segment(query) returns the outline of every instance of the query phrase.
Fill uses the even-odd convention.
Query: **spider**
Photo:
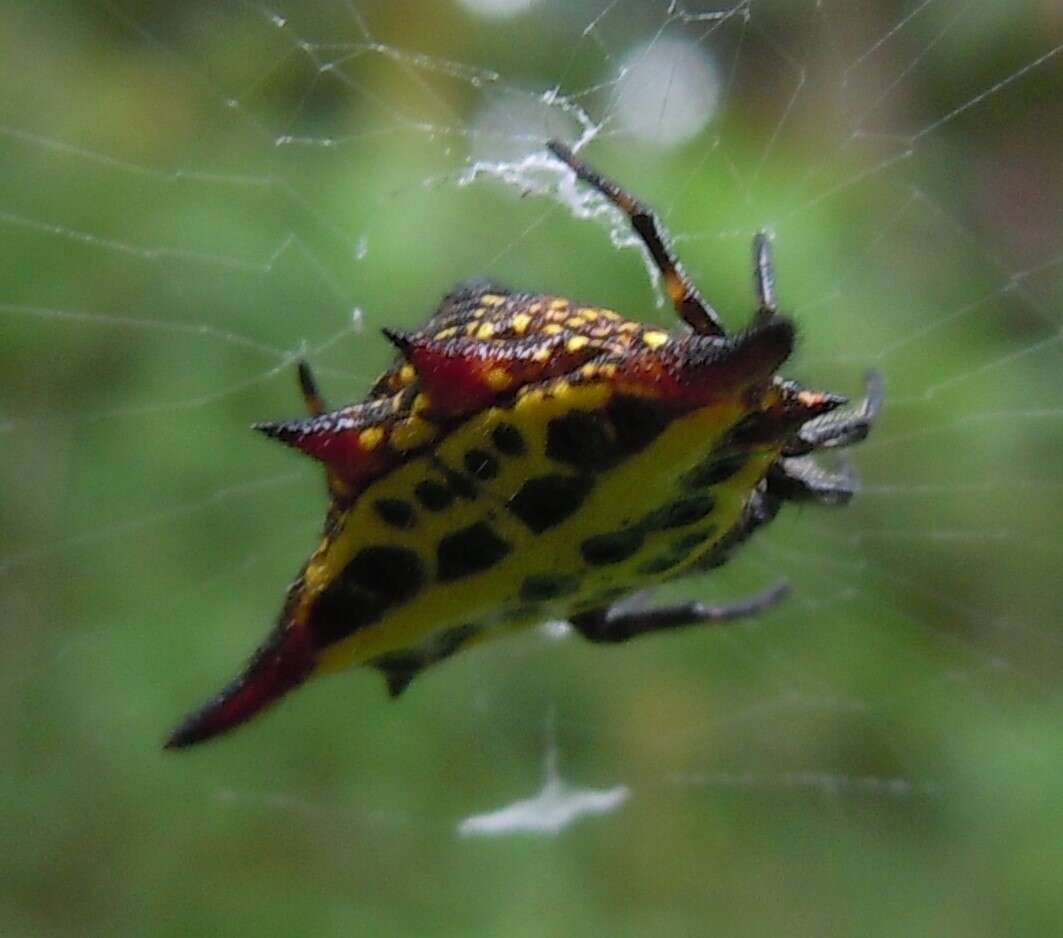
[[[564,619],[591,642],[614,643],[678,627],[731,621],[759,613],[784,597],[784,584],[728,606],[693,601],[654,607],[631,600],[657,584],[716,569],[788,502],[845,504],[856,490],[850,471],[828,472],[811,458],[819,450],[847,447],[867,436],[883,401],[881,378],[869,375],[865,400],[846,412],[842,396],[806,389],[776,373],[792,351],[796,327],[778,309],[770,238],[761,231],[752,242],[756,309],[746,330],[727,336],[717,313],[685,275],[654,212],[553,140],[549,152],[624,214],[646,246],[685,329],[673,334],[626,318],[613,310],[550,294],[519,292],[482,280],[458,285],[417,332],[383,331],[399,353],[363,402],[329,411],[305,362],[297,372],[309,417],[256,425],[258,430],[324,463],[330,502],[320,543],[289,588],[276,625],[239,677],[178,727],[166,745],[176,748],[202,741],[242,723],[311,677],[362,664],[382,673],[392,696],[401,695],[418,673],[465,648],[550,619]]]

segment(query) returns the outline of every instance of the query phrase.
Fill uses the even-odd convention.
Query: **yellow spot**
[[[567,320],[566,324],[569,328],[578,329],[582,327],[586,324],[586,320],[577,316]]]
[[[593,363],[589,363],[580,368],[580,374],[587,379],[592,379],[598,374],[599,366]]]
[[[415,369],[409,364],[405,364],[400,369],[398,375],[399,382],[404,386],[407,385],[413,381],[416,375]]]
[[[423,393],[418,393],[414,399],[411,409],[413,413],[418,413],[427,409],[430,405],[430,401],[427,395]]]
[[[562,299],[555,299],[550,302],[549,307],[550,311],[556,311],[567,310],[569,306],[569,301]]]
[[[534,351],[532,355],[532,359],[537,362],[545,361],[549,359],[553,351],[547,346],[541,346]]]
[[[512,327],[518,335],[523,335],[526,331],[531,322],[531,317],[525,313],[519,313],[513,317],[512,323]]]
[[[577,352],[589,344],[589,339],[585,336],[574,336],[568,340],[566,347],[569,352]]]
[[[488,310],[482,307],[474,310],[472,314],[474,318],[482,318]]]
[[[555,335],[560,334],[563,330],[562,326],[557,323],[547,323],[541,330],[544,335]]]
[[[600,372],[602,376],[608,379],[615,377],[617,369],[616,365],[611,363],[600,365]]]
[[[363,430],[359,435],[359,444],[365,450],[370,451],[374,449],[383,442],[385,435],[384,431],[378,427],[373,427]]]
[[[505,302],[505,298],[499,295],[490,293],[485,293],[480,298],[480,302],[487,306],[496,307]]]
[[[427,445],[437,434],[437,428],[432,424],[416,416],[412,416],[393,427],[391,434],[391,444],[400,451],[407,451]]]
[[[604,318],[612,320],[616,320],[621,318],[619,314],[612,310],[606,309],[600,309],[599,314]]]
[[[598,317],[598,311],[592,308],[587,308],[585,307],[578,310],[579,315],[589,321],[595,321]]]
[[[488,322],[480,324],[476,332],[476,337],[483,340],[490,339],[494,334],[494,327],[492,323]]]
[[[657,349],[668,341],[669,337],[667,333],[656,331],[648,331],[642,337],[642,341],[652,349]]]
[[[507,389],[511,386],[513,379],[511,375],[503,369],[499,368],[492,368],[485,374],[485,381],[492,390],[497,391],[502,391]]]
[[[527,306],[527,311],[532,314],[539,313],[542,309],[542,303],[536,300]]]
[[[438,340],[444,340],[453,337],[456,333],[456,327],[448,327],[441,330],[435,334],[434,338]]]
[[[616,327],[617,331],[623,333],[629,333],[637,331],[640,327],[636,322],[626,321]]]

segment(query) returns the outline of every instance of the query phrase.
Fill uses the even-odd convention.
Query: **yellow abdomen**
[[[465,423],[430,453],[414,459],[369,486],[336,525],[306,569],[301,611],[321,644],[317,671],[332,671],[415,646],[433,634],[463,626],[507,630],[608,605],[619,596],[674,576],[705,555],[737,521],[751,492],[778,454],[777,445],[725,453],[720,447],[735,422],[749,412],[749,403],[728,398],[677,417],[650,400],[621,394],[607,384],[560,384],[549,390],[536,389],[518,397],[512,407],[492,407]],[[712,459],[727,463],[727,472],[711,472]]]

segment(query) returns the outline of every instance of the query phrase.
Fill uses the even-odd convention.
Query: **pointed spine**
[[[165,749],[181,749],[210,739],[243,724],[305,681],[314,670],[314,654],[307,632],[290,621],[289,617],[297,594],[293,590],[280,622],[264,645],[256,652],[242,674],[205,705],[184,719],[165,742]]]

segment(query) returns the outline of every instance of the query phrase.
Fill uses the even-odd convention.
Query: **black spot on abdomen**
[[[569,575],[534,575],[526,577],[520,591],[521,599],[528,602],[534,602],[548,600],[574,593],[579,589],[580,581],[577,576]]]
[[[478,480],[488,480],[497,476],[499,469],[498,461],[491,454],[479,449],[471,449],[465,454],[464,463],[466,470]]]
[[[390,696],[398,697],[422,670],[456,653],[466,641],[480,630],[475,624],[464,624],[431,636],[412,649],[388,653],[372,660],[367,663],[384,674]]]
[[[606,408],[606,412],[611,423],[619,446],[629,455],[639,452],[652,442],[666,429],[672,418],[670,411],[658,402],[621,394],[614,396]]]
[[[581,554],[588,563],[594,565],[604,565],[621,562],[634,555],[642,546],[644,535],[641,528],[631,528],[594,536],[583,541],[580,546]]]
[[[475,500],[478,495],[478,489],[474,482],[462,473],[454,470],[436,458],[433,462],[436,467],[444,476],[451,492],[455,495],[467,500]]]
[[[576,409],[551,421],[547,428],[546,455],[553,460],[568,464],[587,472],[598,472],[608,470],[629,456],[639,452],[655,440],[672,420],[671,412],[660,403],[628,395],[616,394],[603,410],[588,411]]]
[[[611,427],[603,412],[577,409],[550,421],[547,428],[546,455],[552,460],[568,464],[585,471],[602,471],[614,465],[624,456],[611,431]]]
[[[714,453],[686,473],[681,480],[684,485],[689,488],[701,488],[713,486],[729,479],[742,469],[748,460],[748,453],[744,451],[733,451],[728,453]]]
[[[503,422],[497,425],[492,432],[492,441],[496,449],[502,454],[508,456],[522,456],[526,451],[526,444],[520,431],[514,424]]]
[[[454,495],[448,487],[436,481],[426,480],[417,484],[414,490],[415,496],[424,508],[433,511],[441,511],[451,506],[454,500]]]
[[[675,540],[661,553],[651,558],[637,569],[640,573],[651,574],[657,574],[666,572],[688,559],[692,553],[711,539],[715,533],[717,529],[713,524],[703,530],[687,534]]]
[[[448,535],[441,540],[437,549],[437,576],[442,581],[450,581],[484,571],[501,561],[512,549],[511,544],[500,537],[487,522],[478,522]]]
[[[409,502],[401,499],[383,498],[376,500],[373,505],[375,512],[383,521],[393,527],[401,529],[410,529],[416,525],[417,519],[415,510]]]
[[[638,572],[650,575],[658,574],[666,572],[679,564],[685,558],[668,552],[656,556],[652,558],[638,567]]]
[[[673,544],[673,548],[678,551],[690,551],[703,545],[715,535],[718,529],[716,525],[711,524],[699,531],[689,533],[678,538]]]
[[[666,529],[685,526],[695,523],[710,514],[715,506],[715,500],[708,492],[679,499],[659,509],[646,518],[643,524],[649,529]]]
[[[373,590],[390,605],[409,599],[421,588],[425,579],[424,567],[420,558],[413,550],[391,546],[372,546],[364,549],[354,556],[344,569],[341,578]]]
[[[520,488],[507,505],[508,510],[517,516],[535,533],[540,533],[562,522],[579,509],[594,485],[591,476],[581,475],[548,474],[531,478]]]
[[[426,582],[426,571],[418,555],[414,551],[392,546],[376,546],[366,548],[356,554],[334,581],[325,589],[315,603],[310,614],[311,629],[322,644],[334,643],[378,619],[389,609],[409,600],[419,592]]]

